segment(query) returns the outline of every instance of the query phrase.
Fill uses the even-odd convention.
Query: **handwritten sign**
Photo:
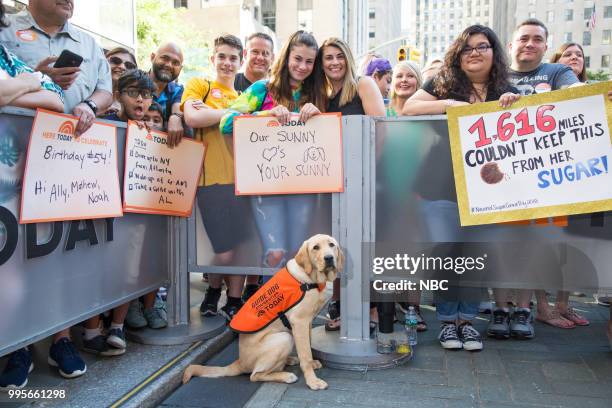
[[[343,192],[343,175],[341,118],[339,114],[320,114],[304,122],[300,122],[297,115],[292,115],[291,120],[288,124],[282,125],[273,117],[238,116],[234,122],[235,188],[237,195],[295,194],[306,193]]]
[[[35,117],[30,137],[23,182],[20,223],[29,223],[64,220],[116,217],[122,215],[118,172],[116,136],[116,130],[113,126],[95,122],[89,130],[77,139],[74,135],[77,119],[71,116],[38,109]]]
[[[451,147],[461,224],[471,225],[585,213],[612,209],[612,148],[610,130],[612,119],[612,106],[606,94],[612,87],[611,81],[521,98],[510,110],[500,110],[498,101],[449,109],[448,119]]]
[[[131,121],[128,126],[126,140],[124,183],[124,212],[131,212],[170,215],[188,217],[191,213],[203,160],[205,148],[203,144],[183,137],[179,145],[171,149],[166,145],[167,134],[156,131],[148,131],[144,128],[140,129]]]

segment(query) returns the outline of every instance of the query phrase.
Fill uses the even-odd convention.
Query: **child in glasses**
[[[143,121],[152,103],[155,90],[155,85],[146,72],[137,69],[128,71],[121,75],[117,81],[117,88],[114,95],[115,99],[121,104],[121,108],[119,112],[111,113],[103,117],[103,119],[127,122],[128,120]]]
[[[153,99],[153,93],[156,89],[154,84],[146,72],[138,69],[124,72],[117,80],[117,87],[114,93],[114,97],[122,105],[119,113],[114,112],[102,117],[102,119],[125,122],[132,120],[138,122],[140,126],[144,126],[144,116],[148,111]],[[94,354],[105,356],[111,356],[123,354],[126,348],[126,344],[124,332],[124,323],[130,304],[126,303],[112,310],[112,319],[108,335],[103,335],[100,326],[100,318],[95,316],[85,322],[85,334],[83,344],[83,350]]]

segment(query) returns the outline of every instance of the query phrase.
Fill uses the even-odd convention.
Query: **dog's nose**
[[[325,255],[324,258],[326,266],[333,266],[334,264],[334,256],[332,255]]]

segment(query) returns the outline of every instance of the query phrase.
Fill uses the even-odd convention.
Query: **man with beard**
[[[159,47],[157,51],[151,54],[152,70],[148,73],[158,89],[154,101],[162,107],[164,121],[167,123],[168,142],[167,143],[169,147],[173,147],[179,143],[185,132],[183,121],[183,115],[180,109],[180,105],[183,92],[183,86],[177,83],[176,80],[181,72],[183,60],[183,55],[179,46],[173,43],[166,43]]]
[[[65,112],[72,114],[79,118],[75,131],[77,138],[92,126],[97,110],[104,111],[112,103],[112,83],[109,66],[99,45],[95,42],[94,38],[70,24],[68,20],[73,16],[74,0],[30,0],[28,9],[17,14],[6,16],[11,28],[0,31],[0,40],[7,48],[28,65],[47,75],[65,91]],[[69,50],[83,57],[83,61],[79,67],[54,68],[53,64],[63,50]]]

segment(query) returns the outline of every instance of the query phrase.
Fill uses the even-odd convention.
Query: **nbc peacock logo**
[[[266,126],[269,127],[276,127],[280,126],[279,122],[276,120],[270,120],[267,124]]]
[[[60,126],[58,130],[58,133],[66,135],[73,136],[75,132],[75,127],[73,122],[69,121],[64,121]]]

